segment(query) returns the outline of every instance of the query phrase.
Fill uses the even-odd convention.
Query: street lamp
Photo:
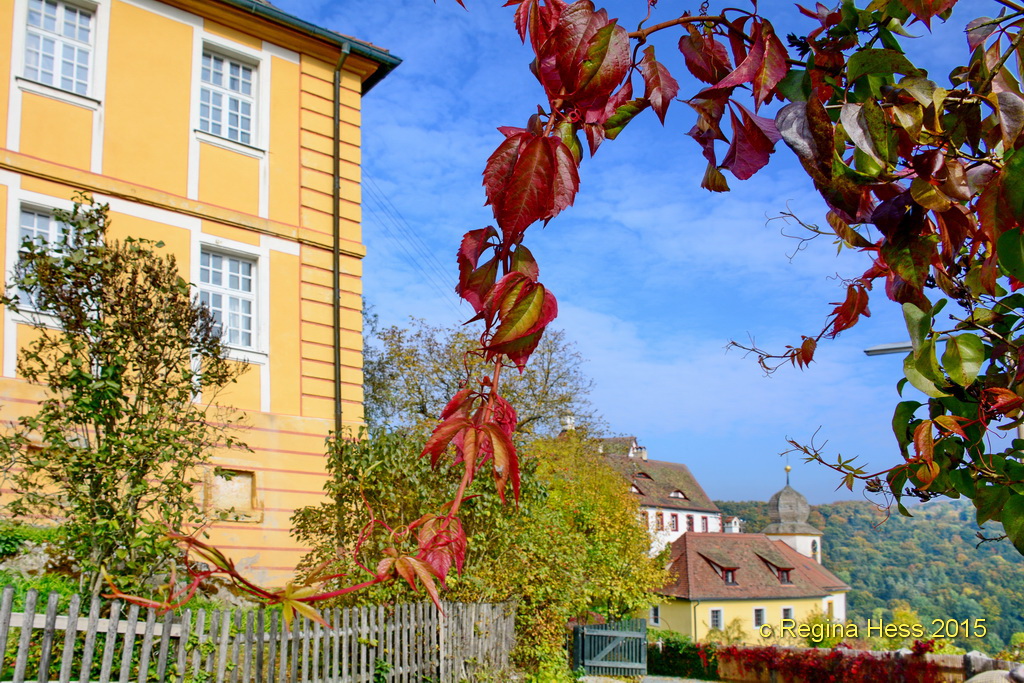
[[[886,355],[900,353],[906,353],[913,350],[913,345],[909,342],[890,343],[873,346],[862,351],[868,356]]]

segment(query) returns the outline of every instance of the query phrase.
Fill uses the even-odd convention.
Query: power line
[[[453,292],[453,288],[445,284],[451,276],[443,267],[427,246],[395,207],[386,194],[364,170],[364,181],[363,186],[366,191],[364,206],[370,210],[372,222],[379,226],[392,241],[397,242],[399,248],[405,255],[403,259],[424,277],[424,282],[436,290],[458,316],[462,317],[466,314],[459,306]]]

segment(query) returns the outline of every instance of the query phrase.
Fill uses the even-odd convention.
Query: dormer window
[[[687,497],[682,491],[678,490],[673,490],[669,495],[670,498],[683,499],[687,499]]]
[[[790,584],[792,583],[789,569],[779,569],[778,574],[780,582],[784,584]]]
[[[722,578],[725,584],[733,586],[738,585],[736,581],[736,572],[738,568],[735,563],[735,561],[723,556],[721,556],[714,560],[705,555],[704,558],[715,572]],[[729,566],[724,563],[729,561]]]
[[[632,493],[636,494],[643,495],[643,493],[635,484],[631,486],[631,489]]]
[[[635,474],[635,478],[640,478],[650,480],[653,478],[648,474],[644,472],[638,472]]]

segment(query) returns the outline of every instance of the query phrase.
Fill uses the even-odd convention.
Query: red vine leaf
[[[930,22],[931,18],[944,12],[953,7],[958,0],[899,0],[902,5],[917,18],[930,28]]]
[[[487,160],[483,174],[483,183],[487,200],[486,205],[495,206],[495,212],[506,194],[509,183],[522,149],[533,137],[527,131],[520,129],[505,129],[506,138],[491,155]]]
[[[789,71],[787,50],[779,39],[770,23],[764,22],[760,37],[764,44],[763,59],[752,81],[755,104],[755,111],[764,103],[770,99],[776,87]]]
[[[514,241],[532,223],[550,215],[551,199],[554,182],[554,159],[551,146],[542,137],[530,136],[530,140],[521,149],[502,195],[497,201],[493,201],[496,218],[500,227],[510,241]]]
[[[730,73],[732,69],[727,50],[723,44],[718,41],[711,35],[703,35],[691,24],[686,24],[687,34],[680,38],[679,48],[683,55],[687,68],[693,76],[702,81],[711,84],[717,83]]]
[[[836,306],[832,313],[835,317],[831,329],[830,336],[834,338],[841,332],[854,326],[858,321],[860,316],[870,317],[870,312],[868,307],[869,299],[866,287],[860,283],[854,283],[847,286],[847,296],[844,302]]]
[[[968,23],[965,29],[969,50],[973,52],[978,47],[983,44],[988,37],[998,28],[999,24],[989,17],[979,17]]]
[[[435,468],[441,456],[455,437],[463,430],[471,426],[470,421],[464,416],[456,414],[442,422],[435,428],[425,444],[420,457],[429,455],[431,459],[431,464]]]
[[[753,82],[764,62],[766,45],[762,28],[762,22],[755,20],[752,32],[752,45],[741,61],[737,52],[738,66],[713,86],[717,88],[731,88]],[[734,43],[734,52],[738,48]]]
[[[657,61],[655,57],[655,49],[652,44],[644,50],[644,56],[640,63],[640,70],[645,82],[645,97],[649,102],[663,125],[668,106],[678,93],[679,88],[678,84],[664,65]]]
[[[776,142],[781,138],[773,122],[769,119],[752,114],[738,104],[743,119],[741,121],[730,108],[730,112],[733,134],[733,140],[720,167],[730,170],[739,179],[746,180],[767,164],[770,156],[774,151]]]
[[[480,257],[485,250],[496,245],[491,240],[497,240],[498,236],[497,232],[493,227],[489,227],[471,231],[464,235],[457,257],[459,269],[459,282],[456,288],[457,294],[471,304],[478,314],[481,310],[485,296],[494,284],[497,276],[498,268],[497,256],[493,257],[482,266],[477,265]]]
[[[505,502],[505,492],[507,485],[511,482],[514,498],[518,503],[520,486],[520,479],[518,459],[516,449],[509,435],[498,425],[491,423],[484,426],[484,430],[490,439],[494,460],[493,466],[495,482],[498,494],[503,503]]]

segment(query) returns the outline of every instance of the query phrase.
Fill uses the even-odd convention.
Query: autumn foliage
[[[543,90],[545,100],[522,128],[500,127],[503,138],[485,166],[483,185],[497,225],[468,232],[459,251],[459,294],[472,305],[483,324],[479,352],[494,363],[493,376],[471,380],[443,416],[425,452],[436,458],[450,441],[469,480],[478,466],[490,461],[499,480],[514,480],[515,459],[504,449],[502,417],[512,410],[499,396],[501,370],[523,366],[557,309],[553,296],[539,281],[539,266],[522,242],[529,226],[550,220],[574,202],[585,143],[591,156],[648,108],[663,122],[672,103],[688,105],[694,124],[688,131],[707,163],[700,186],[714,193],[729,191],[728,174],[742,181],[763,170],[782,143],[793,153],[828,207],[823,226],[806,226],[868,256],[865,271],[844,281],[844,292],[819,330],[777,354],[750,348],[769,372],[786,363],[806,368],[822,339],[834,337],[870,314],[869,299],[875,290],[902,307],[913,347],[904,364],[904,380],[929,399],[898,404],[893,423],[901,459],[881,472],[868,473],[840,455],[832,464],[814,446],[793,446],[843,473],[846,486],[863,479],[868,489],[899,500],[903,495],[968,497],[974,501],[980,522],[995,519],[1024,552],[1024,475],[1019,440],[999,452],[986,437],[992,429],[1010,427],[1021,420],[1024,367],[1020,336],[1024,273],[1024,151],[1024,103],[1016,71],[1024,28],[1024,7],[1011,0],[997,0],[993,17],[974,18],[964,29],[963,62],[942,85],[908,59],[899,41],[949,17],[956,0],[874,0],[861,10],[853,4],[796,6],[810,30],[784,38],[758,10],[730,7],[712,14],[706,1],[698,11],[651,24],[658,2],[636,3],[646,14],[632,33],[588,0],[509,0],[516,30],[535,55],[530,69]],[[686,96],[652,42],[668,34],[677,44],[672,69],[682,67],[702,86]]]
[[[993,0],[993,16],[971,19],[960,44],[964,61],[943,84],[910,61],[899,41],[948,18],[957,0],[878,0],[795,7],[794,18],[805,33],[784,35],[753,6],[687,12],[653,24],[657,0],[635,0],[640,24],[631,32],[589,0],[508,0],[515,30],[534,55],[530,70],[543,91],[543,102],[517,126],[504,126],[483,171],[483,187],[495,224],[467,231],[459,248],[457,293],[472,307],[479,334],[476,354],[488,362],[489,372],[469,378],[444,409],[422,453],[435,467],[456,466],[461,483],[452,502],[412,523],[419,546],[414,555],[388,554],[377,567],[373,580],[402,579],[428,588],[462,565],[467,542],[458,517],[468,486],[477,475],[492,476],[502,497],[518,497],[519,463],[513,436],[517,411],[501,394],[502,373],[521,371],[557,312],[557,298],[541,282],[539,264],[523,241],[531,226],[547,223],[574,203],[585,149],[592,156],[649,108],[664,123],[670,107],[694,122],[687,132],[707,163],[699,185],[712,192],[728,192],[730,179],[744,180],[765,169],[774,153],[792,153],[829,209],[822,225],[804,225],[866,255],[866,270],[848,278],[821,328],[778,354],[752,348],[768,371],[784,364],[807,367],[823,339],[834,337],[869,315],[869,297],[881,295],[902,307],[914,349],[904,361],[904,380],[927,397],[898,403],[892,421],[899,451],[894,465],[870,474],[840,456],[833,464],[849,487],[863,479],[868,489],[899,500],[902,495],[969,497],[977,508],[979,521],[1000,520],[1009,538],[1024,553],[1024,440],[999,450],[987,437],[991,430],[1020,422],[1024,390],[1024,293],[1017,292],[1024,282],[1024,103],[1017,66],[1024,33],[1024,7],[1015,0]],[[682,69],[702,85],[685,95],[671,71]],[[811,459],[826,461],[814,447],[797,445]]]

